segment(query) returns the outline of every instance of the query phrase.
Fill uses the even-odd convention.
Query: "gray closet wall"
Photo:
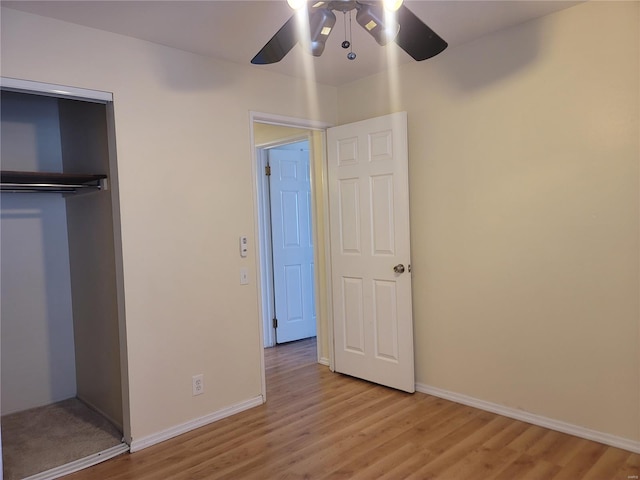
[[[65,199],[59,194],[38,193],[34,194],[1,194],[0,199],[0,272],[1,402],[3,415],[76,396],[75,364],[66,210]],[[1,100],[1,169],[7,170],[47,171],[56,172],[62,171],[62,156],[57,99],[52,98],[20,96],[3,92]]]

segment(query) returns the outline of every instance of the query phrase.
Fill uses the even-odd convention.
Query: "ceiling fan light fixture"
[[[313,56],[320,56],[324,50],[326,40],[336,22],[336,16],[330,9],[318,9],[311,12],[309,17],[310,25],[309,31],[310,35],[310,49]]]
[[[299,10],[303,8],[306,4],[306,0],[287,0],[288,5],[294,10]]]
[[[356,15],[356,21],[373,36],[377,43],[382,46],[395,39],[400,28],[398,23],[393,20],[385,19],[384,13],[381,9],[369,4],[359,4],[358,11]]]
[[[397,11],[402,5],[403,4],[403,0],[383,0],[383,5],[385,9],[385,10],[393,12]]]

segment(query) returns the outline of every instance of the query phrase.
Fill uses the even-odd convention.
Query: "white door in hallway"
[[[271,170],[270,181],[271,221],[274,281],[275,315],[277,319],[276,342],[281,343],[316,336],[316,325],[314,295],[314,268],[308,141],[268,150],[268,160]]]
[[[331,247],[331,255],[335,364],[336,371],[408,392],[415,391],[410,261],[407,121],[406,112],[402,112],[328,129],[327,133]]]

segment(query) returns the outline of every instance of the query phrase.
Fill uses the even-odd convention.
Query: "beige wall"
[[[408,64],[399,74],[400,102],[395,104],[383,92],[389,90],[386,74],[369,78],[339,89],[339,124],[399,110],[409,112],[410,173],[416,370],[417,382],[630,439],[640,440],[639,249],[639,3],[592,2],[448,50],[428,62]]]
[[[131,434],[136,440],[259,395],[261,386],[258,296],[254,280],[247,286],[239,286],[239,266],[249,264],[250,279],[255,279],[256,266],[255,251],[242,263],[238,253],[238,235],[246,234],[255,247],[254,187],[251,180],[250,110],[309,119],[305,81],[267,73],[251,67],[219,62],[146,42],[2,8],[2,75],[113,92],[114,99],[121,214],[131,419]],[[317,91],[322,109],[315,120],[334,123],[336,114],[336,88],[322,87]],[[205,395],[192,397],[191,375],[204,373]]]

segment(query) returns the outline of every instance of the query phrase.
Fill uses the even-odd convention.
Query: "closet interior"
[[[0,244],[1,248],[1,418],[4,480],[31,477],[54,478],[129,450],[123,437],[128,421],[123,412],[123,331],[120,233],[117,203],[112,106],[110,102],[54,96],[49,92],[18,91],[2,87],[1,96]]]

